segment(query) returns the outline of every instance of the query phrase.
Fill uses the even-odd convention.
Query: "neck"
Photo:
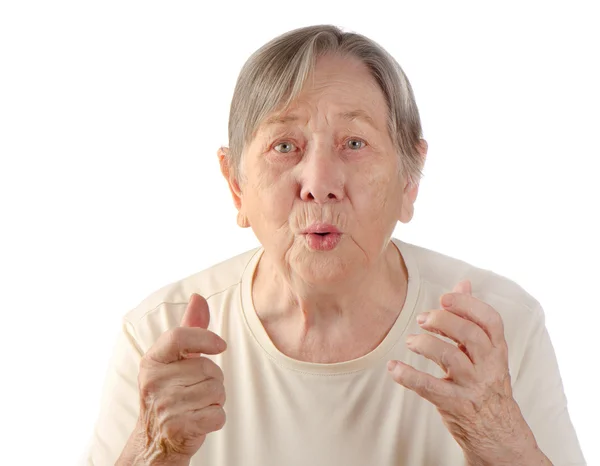
[[[349,323],[356,327],[371,326],[383,321],[389,322],[390,314],[394,314],[394,319],[400,311],[406,291],[408,276],[405,263],[395,245],[390,242],[377,261],[345,278],[338,283],[328,283],[323,286],[305,281],[283,264],[279,264],[265,251],[258,265],[253,284],[253,299],[256,312],[263,323],[273,325],[283,322],[295,322],[301,325],[305,331],[325,330]]]

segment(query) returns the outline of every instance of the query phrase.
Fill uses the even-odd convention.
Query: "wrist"
[[[191,458],[187,455],[166,451],[155,443],[149,442],[145,430],[139,425],[137,425],[130,437],[120,457],[114,466],[189,466]]]
[[[167,453],[147,451],[143,451],[134,458],[132,466],[189,466],[190,462],[190,458],[189,457],[172,453]]]
[[[512,452],[506,458],[490,459],[483,459],[479,457],[469,457],[469,455],[465,455],[466,462],[467,466],[553,466],[552,462],[547,457],[539,448],[525,452],[517,453]]]
[[[465,449],[465,457],[468,466],[547,466],[552,464],[540,449],[532,431],[522,415],[518,405],[515,401],[508,409],[509,414],[503,422],[498,423],[498,429],[493,437],[493,442],[489,437],[485,448]]]

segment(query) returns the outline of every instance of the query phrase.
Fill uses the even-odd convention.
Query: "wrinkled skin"
[[[539,449],[534,437],[513,397],[508,361],[508,351],[502,318],[492,307],[471,295],[471,285],[469,281],[463,281],[454,288],[453,292],[443,295],[440,300],[441,308],[420,314],[417,321],[424,330],[446,337],[454,341],[454,345],[428,333],[410,335],[406,341],[410,350],[435,362],[445,371],[446,377],[439,379],[398,361],[390,361],[388,366],[395,381],[433,403],[438,409],[447,428],[462,448],[469,465],[547,465],[551,463]],[[447,297],[453,300],[446,302]]]
[[[223,381],[223,372],[215,363],[201,354],[219,354],[225,350],[226,344],[220,337],[207,329],[210,318],[206,299],[193,293],[180,325],[162,334],[142,358],[138,380],[140,399],[140,412],[136,428],[132,437],[137,444],[134,464],[161,464],[186,465],[203,443],[208,433],[221,429],[225,423],[225,413],[223,407],[226,399]],[[133,464],[122,458],[121,464]]]

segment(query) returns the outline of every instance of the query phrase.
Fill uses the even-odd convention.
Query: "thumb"
[[[472,291],[472,288],[470,280],[464,280],[460,282],[453,288],[452,292],[454,292],[466,294],[471,295]]]
[[[182,318],[180,325],[182,327],[200,327],[207,330],[210,320],[210,315],[207,302],[204,297],[196,293],[192,293],[187,307]]]

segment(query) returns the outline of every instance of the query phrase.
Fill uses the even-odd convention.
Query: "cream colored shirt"
[[[381,344],[363,357],[345,362],[328,364],[304,362],[287,357],[274,346],[254,310],[251,297],[251,279],[263,249],[255,249],[158,290],[126,314],[105,385],[103,399],[86,464],[100,466],[114,465],[136,423],[139,407],[137,380],[140,359],[162,333],[180,323],[191,293],[199,293],[207,299],[211,314],[210,329],[227,341],[228,349],[220,355],[210,356],[223,370],[225,378],[227,421],[222,430],[210,434],[191,462],[191,466],[372,466],[449,466],[466,464],[461,449],[443,424],[440,415],[432,404],[394,382],[386,368],[388,360],[397,359],[436,376],[443,376],[441,369],[434,363],[406,349],[406,334],[421,332],[415,320],[418,313],[439,307],[439,298],[462,279],[470,279],[474,296],[493,306],[503,317],[508,345],[514,395],[542,450],[556,466],[586,465],[570,418],[554,351],[545,326],[543,310],[535,299],[511,280],[433,251],[394,239],[405,261],[409,276],[406,300],[397,320]]]

